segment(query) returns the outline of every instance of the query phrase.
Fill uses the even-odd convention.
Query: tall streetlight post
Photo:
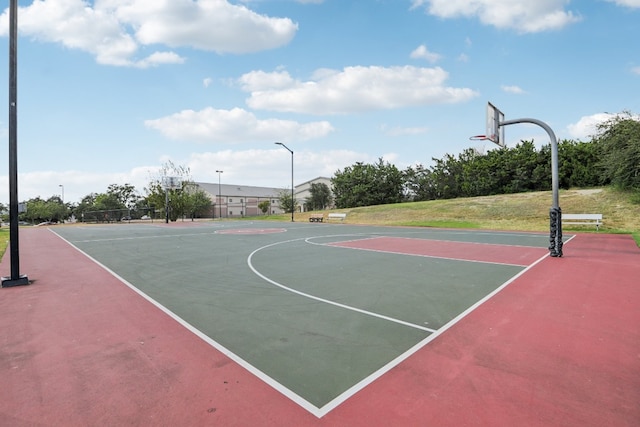
[[[64,198],[64,185],[60,184],[59,187],[61,187],[61,198],[63,209],[63,216],[62,221],[64,224],[64,216],[66,213]]]
[[[9,117],[8,126],[9,132],[8,139],[9,145],[8,156],[9,162],[10,232],[10,242],[9,246],[10,258],[10,276],[0,278],[2,288],[29,284],[28,276],[20,274],[18,231],[18,183],[17,160],[17,72],[18,0],[10,0],[9,5]]]
[[[219,189],[218,197],[219,205],[219,217],[221,220],[222,216],[222,207],[221,188],[221,173],[223,173],[223,171],[221,170],[216,170],[216,173],[218,173],[219,181],[218,189]]]
[[[294,210],[295,206],[294,195],[294,152],[290,149],[284,144],[280,142],[275,142],[276,145],[279,145],[283,147],[291,153],[291,205],[292,203],[291,210],[291,221],[294,222]]]

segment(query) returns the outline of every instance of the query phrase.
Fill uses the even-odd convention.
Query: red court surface
[[[0,426],[50,426],[125,425],[194,426],[198,425],[249,426],[638,426],[640,420],[640,251],[628,235],[580,234],[564,247],[564,258],[545,258],[435,340],[322,418],[316,418],[221,354],[48,230],[35,228],[20,230],[21,269],[34,283],[28,286],[0,289],[0,375],[1,381]],[[2,274],[9,274],[9,256],[0,263]]]
[[[328,244],[330,246],[335,246],[381,252],[462,260],[492,263],[509,264],[527,266],[533,263],[549,251],[543,248],[535,247],[490,244],[433,240],[399,237],[386,237],[353,240]]]

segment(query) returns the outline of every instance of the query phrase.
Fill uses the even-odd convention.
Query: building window
[[[230,198],[228,201],[229,201],[229,203],[233,202],[233,199]]]

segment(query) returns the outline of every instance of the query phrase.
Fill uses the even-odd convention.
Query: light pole
[[[218,173],[219,181],[218,189],[219,191],[218,197],[219,205],[219,217],[221,220],[222,216],[222,207],[221,188],[221,173],[223,173],[223,171],[221,170],[216,170],[216,173]]]
[[[9,191],[10,205],[9,209],[10,221],[10,240],[9,244],[10,260],[10,276],[1,278],[1,287],[8,287],[30,284],[28,277],[20,274],[19,250],[18,187],[17,154],[17,51],[18,29],[18,0],[10,0],[9,5],[9,107],[8,136],[9,148],[8,152],[9,166]]]
[[[276,145],[279,145],[283,147],[288,150],[291,154],[291,205],[292,203],[291,210],[291,221],[294,222],[294,210],[295,206],[294,197],[294,152],[290,149],[284,144],[280,142],[275,142]]]
[[[61,187],[61,198],[63,209],[63,216],[62,221],[64,224],[64,216],[66,213],[65,205],[64,200],[64,185],[60,184],[59,187]]]

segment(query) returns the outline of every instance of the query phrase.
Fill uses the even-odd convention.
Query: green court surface
[[[505,252],[531,251],[536,261],[547,254],[548,235],[532,233],[498,233],[471,231],[295,223],[249,222],[195,222],[197,223],[92,225],[56,228],[56,233],[95,260],[221,351],[305,408],[317,414],[331,409],[432,340],[470,309],[509,282],[534,262],[502,262],[499,255]],[[359,244],[384,237],[405,238],[436,251],[449,247],[454,251],[468,246],[450,246],[469,242],[468,247],[496,253],[494,262],[444,256],[407,254],[400,245],[385,250],[370,250]],[[356,247],[339,246],[346,242]]]

